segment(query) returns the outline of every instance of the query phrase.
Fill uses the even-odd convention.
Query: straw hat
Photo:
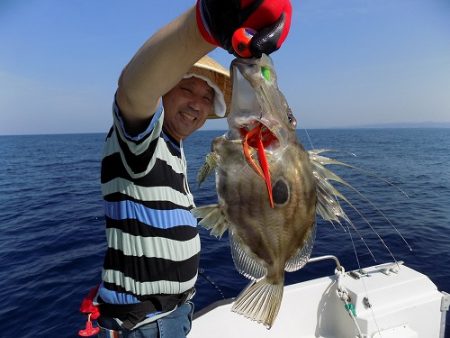
[[[226,116],[228,113],[231,100],[231,83],[229,71],[213,59],[207,55],[198,60],[194,65],[186,74],[183,78],[188,78],[194,76],[199,78],[207,82],[209,86],[213,88],[215,92],[214,114],[208,116],[209,119],[220,118]]]

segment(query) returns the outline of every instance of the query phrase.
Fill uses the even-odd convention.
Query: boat
[[[308,264],[329,259],[336,261],[336,268],[332,275],[285,286],[281,307],[274,325],[269,329],[261,325],[231,311],[233,299],[220,300],[200,310],[195,315],[189,338],[202,338],[209,337],[222,338],[229,337],[262,338],[266,337],[291,338],[348,338],[352,337],[367,338],[445,338],[446,316],[450,302],[450,294],[439,290],[434,283],[425,275],[406,265],[401,261],[382,264],[346,272],[336,256],[328,255],[309,259]]]

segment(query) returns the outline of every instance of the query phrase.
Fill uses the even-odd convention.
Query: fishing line
[[[360,216],[378,238],[383,245],[389,253],[393,259],[397,264],[397,261],[394,255],[379,233],[372,225],[369,221],[352,203],[345,199],[344,201]],[[357,192],[358,191],[351,186],[347,186],[351,189],[353,189]],[[376,262],[376,258],[372,255],[375,262]],[[354,227],[353,223],[349,223]],[[400,236],[403,238],[401,235]]]
[[[407,198],[409,199],[410,197],[405,191],[392,182],[387,179],[384,178],[379,175],[374,171],[361,167],[356,166],[352,164],[352,165],[342,162],[338,162],[340,163],[329,163],[331,164],[342,165],[348,167],[368,176],[371,176],[385,183],[395,189]],[[320,153],[334,152],[349,155],[352,157],[357,157],[359,156],[354,153],[340,150],[332,149],[323,149]]]
[[[344,181],[336,180],[344,186],[357,193],[360,198],[369,203],[370,206],[383,217],[400,237],[410,250],[412,252],[412,248],[397,228],[377,206],[369,199],[357,189]],[[376,262],[376,259],[356,227],[348,217],[344,210],[344,221],[346,221],[346,225],[351,241],[357,264],[359,271],[363,272],[362,270],[355,243],[352,234],[352,229],[358,235],[368,250],[369,253]],[[372,176],[395,188],[408,198],[410,197],[401,189],[388,180],[384,179],[372,171],[371,171],[343,163],[334,163],[330,162],[321,164],[334,164],[347,166],[367,175]],[[378,238],[387,250],[395,262],[397,262],[393,254],[378,232],[374,229],[372,225],[362,213],[350,202],[346,198],[342,198],[364,221]],[[376,328],[379,334],[381,335],[380,329],[376,319],[375,313],[373,307],[368,302],[371,314]],[[368,289],[364,280],[364,276],[362,276],[361,281],[368,301],[370,299]],[[303,128],[309,143],[314,150],[315,148],[307,129]],[[344,152],[352,156],[357,157],[354,153]],[[317,157],[321,151],[318,151],[316,155]],[[344,229],[345,229],[342,223],[338,221]],[[330,223],[336,228],[333,222]]]
[[[309,134],[307,129],[305,128],[303,128],[303,131],[306,133],[308,141],[311,147],[311,149],[315,149],[314,145],[313,144],[312,140]]]
[[[339,161],[320,155],[322,153],[330,151],[325,149],[320,149],[316,150],[313,150],[308,153],[314,154],[315,161],[318,161],[322,166],[322,170],[325,170],[330,174],[322,175],[328,179],[336,182],[358,194],[358,196],[368,203],[374,210],[386,220],[391,227],[399,236],[403,241],[410,251],[412,251],[412,248],[408,242],[396,227],[384,213],[381,209],[377,207],[374,203],[357,189],[340,177],[335,174],[331,171],[326,169],[324,165],[340,165],[361,171],[367,174],[367,170],[366,172],[359,168],[347,164],[343,162]],[[395,257],[377,231],[373,228],[371,224],[361,212],[347,199],[341,194],[340,198],[344,201],[355,211],[362,217],[365,222],[376,235],[387,250],[393,259],[396,261]],[[374,176],[386,182],[391,183],[377,176]],[[392,184],[389,185],[393,186]]]
[[[365,282],[364,281],[364,273],[362,273],[362,269],[359,260],[356,247],[353,238],[351,234],[351,230],[347,224],[347,226],[349,234],[352,244],[357,263],[358,267],[358,269],[361,273],[361,275],[362,275],[360,279],[367,297],[367,299],[370,299],[368,290]],[[369,306],[376,328],[380,336],[381,336],[380,328],[379,328],[374,311],[372,306]]]
[[[210,279],[204,272],[205,270],[201,268],[198,270],[198,274],[201,276],[215,288],[220,294],[222,298],[222,299],[226,299],[222,291],[215,283],[215,282]]]

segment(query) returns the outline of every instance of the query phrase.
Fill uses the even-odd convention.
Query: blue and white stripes
[[[195,206],[187,184],[186,167],[182,146],[163,132],[164,111],[161,106],[156,112],[145,131],[136,136],[129,135],[116,103],[113,107],[114,125],[106,140],[102,165],[102,193],[104,197],[104,205],[108,248],[105,257],[102,276],[103,282],[98,293],[104,301],[116,304],[127,304],[142,301],[155,294],[177,294],[187,291],[196,283],[200,246],[200,241],[197,229],[197,221],[189,211]]]

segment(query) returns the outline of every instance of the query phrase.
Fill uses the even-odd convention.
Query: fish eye
[[[294,115],[289,107],[287,107],[287,117],[290,125],[295,129],[297,125],[297,121]]]
[[[285,179],[283,178],[277,180],[273,186],[272,190],[272,194],[274,203],[278,205],[282,205],[288,202],[290,194],[289,188],[287,183]]]
[[[293,114],[291,112],[287,114],[288,120],[290,124],[293,128],[296,128],[297,125],[297,121]]]

